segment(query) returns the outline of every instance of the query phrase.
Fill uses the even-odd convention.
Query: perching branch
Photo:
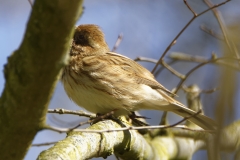
[[[198,143],[189,146],[189,140],[184,138],[180,141],[175,139],[176,138],[158,136],[152,139],[147,136],[145,138],[136,131],[130,130],[125,131],[105,132],[98,133],[80,132],[70,132],[67,137],[67,138],[59,142],[51,148],[43,152],[39,155],[38,160],[49,159],[59,159],[63,158],[68,159],[89,159],[95,157],[106,157],[114,153],[115,154],[123,159],[166,159],[183,158],[181,155],[177,154],[180,151],[186,155],[192,156],[192,151],[180,149],[181,145],[184,145],[188,144],[188,147],[191,148],[197,149],[199,145]],[[121,129],[120,125],[110,120],[109,120],[99,122],[87,129],[92,130],[110,130],[113,128],[117,128]],[[161,152],[164,150],[166,152]]]
[[[126,130],[116,123],[110,120],[104,120],[106,121],[101,121],[84,130],[72,131],[68,133],[67,138],[57,143],[52,147],[39,155],[38,160],[49,159],[89,159],[95,157],[106,157],[112,154],[114,154],[123,159],[182,159],[191,158],[194,153],[198,150],[207,148],[206,143],[213,143],[214,139],[212,138],[215,134],[211,135],[206,132],[195,132],[172,128],[167,128],[168,132],[171,136],[159,134],[151,135],[146,134],[143,136],[139,134],[135,129],[126,122],[123,122],[129,130]],[[220,144],[223,151],[229,151],[233,152],[238,149],[240,145],[235,143],[239,140],[240,121],[236,121],[221,131],[221,140]],[[201,103],[199,99],[200,90],[195,84],[187,89],[189,91],[187,95],[188,103],[191,109],[197,110],[201,109]],[[199,128],[194,124],[187,122],[186,125],[194,130]],[[149,125],[149,129],[155,127]],[[142,127],[134,127],[138,129]]]

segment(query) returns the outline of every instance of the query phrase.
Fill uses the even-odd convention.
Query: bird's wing
[[[87,66],[94,65],[97,67],[90,67],[93,68],[104,68],[106,63],[110,70],[112,67],[112,71],[108,72],[112,72],[114,69],[118,71],[121,70],[123,75],[124,74],[130,74],[131,79],[133,79],[134,83],[143,84],[147,85],[154,89],[163,91],[164,92],[171,95],[175,95],[155,80],[154,76],[145,68],[136,62],[125,56],[112,52],[107,52],[106,54],[96,55],[84,58],[83,61],[83,65]],[[104,63],[100,63],[101,61],[105,61],[105,64]]]
[[[156,81],[152,73],[148,70],[142,66],[138,63],[127,57],[113,52],[109,52],[106,54],[114,58],[115,57],[121,57],[123,60],[124,61],[125,59],[129,61],[127,62],[130,62],[129,68],[135,75],[135,79],[136,83],[143,84],[147,85],[154,89],[159,89],[167,93],[167,94],[174,95],[174,94],[159,83]],[[134,66],[138,66],[139,67],[134,67]]]

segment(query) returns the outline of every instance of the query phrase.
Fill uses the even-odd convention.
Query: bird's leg
[[[107,119],[111,116],[113,115],[116,110],[112,110],[114,111],[111,111],[105,114],[97,113],[96,112],[96,117],[92,119],[91,120],[91,124],[90,122],[91,125],[96,123],[102,120]]]
[[[114,112],[115,112],[118,110],[116,109],[113,110],[105,114],[96,113],[98,114],[96,114],[96,118],[92,119],[91,125],[96,123],[102,120],[106,119],[110,119],[114,121],[120,125],[122,126],[120,127],[126,127],[122,122],[121,120],[115,117],[114,116]]]
[[[148,126],[150,125],[146,123],[139,120],[137,119],[139,118],[146,119],[150,119],[150,118],[142,116],[138,116],[134,113],[136,112],[131,112],[131,115],[130,113],[129,117],[135,125],[140,126]]]
[[[131,118],[137,118],[148,119],[152,119],[144,116],[138,116],[134,113],[136,112],[130,112],[132,113],[128,116],[130,117],[131,115]]]

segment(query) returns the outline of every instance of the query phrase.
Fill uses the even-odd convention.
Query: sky
[[[111,49],[114,45],[119,33],[123,34],[123,39],[117,50],[117,52],[133,59],[139,56],[158,59],[173,39],[192,17],[193,15],[187,8],[182,1],[152,0],[151,2],[144,0],[100,0],[88,0],[84,2],[85,11],[83,15],[78,21],[76,25],[85,24],[96,24],[100,26],[105,34],[106,41]],[[21,43],[31,11],[31,6],[27,0],[0,0],[0,46],[1,50],[0,57],[0,70],[3,71],[4,66],[7,62],[7,58],[18,48]],[[220,56],[224,53],[221,52],[221,42],[212,36],[200,30],[199,26],[203,24],[212,29],[217,33],[221,35],[221,31],[216,19],[210,11],[196,19],[179,38],[176,43],[169,52],[180,52],[210,58],[213,51]],[[217,67],[213,65],[208,65],[195,72],[185,83],[185,85],[195,84],[199,85],[201,89],[211,89],[217,87],[216,81],[218,81],[219,75],[219,71]],[[49,108],[63,108],[77,110],[80,108],[70,101],[64,91],[62,84],[58,83],[51,101]],[[240,7],[240,0],[234,0],[219,8],[226,24],[234,22],[240,14],[239,5]],[[63,127],[73,126],[84,119],[66,115],[48,115],[47,122],[52,125]],[[177,84],[180,80],[168,71],[165,70],[157,76],[157,80],[171,91]],[[66,134],[60,134],[49,131],[41,131],[35,138],[33,143],[39,143],[56,141],[64,138]],[[203,95],[202,99],[205,109],[206,114],[211,117],[214,117],[214,104],[211,100],[215,98],[217,93]],[[172,66],[183,74],[187,73],[196,63],[190,63],[178,62]],[[49,146],[44,147],[32,147],[29,151],[25,158],[26,160],[35,159],[41,151],[48,148]],[[208,8],[202,1],[197,0],[193,0],[188,4],[198,13]],[[147,117],[151,116],[149,123],[154,124],[158,123],[161,112],[145,111],[142,114]],[[179,91],[177,99],[186,105],[185,95],[183,91]],[[0,92],[2,92],[4,87],[4,79],[3,72],[0,73]],[[151,71],[155,65],[146,62],[139,62]],[[199,152],[194,157],[195,160],[202,158],[207,155],[203,152]],[[180,119],[172,114],[170,114],[169,121],[173,123]],[[234,119],[240,118],[238,107]],[[214,3],[220,3],[220,0],[215,0]],[[240,101],[236,98],[236,105]],[[239,84],[237,88],[239,93]]]

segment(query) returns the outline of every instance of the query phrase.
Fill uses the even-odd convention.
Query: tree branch
[[[4,73],[6,81],[5,87],[0,100],[0,127],[2,128],[0,134],[0,139],[1,149],[0,159],[23,159],[35,135],[45,123],[45,118],[47,111],[48,104],[52,95],[52,92],[58,79],[58,76],[62,67],[67,63],[67,53],[72,35],[75,22],[79,17],[82,11],[82,0],[65,1],[53,0],[36,0],[34,3],[33,8],[21,46],[8,58],[8,64],[5,65]]]
[[[183,158],[187,155],[191,156],[193,151],[199,150],[197,143],[192,143],[189,147],[189,141],[195,141],[183,138],[181,140],[176,138],[177,139],[167,136],[158,136],[152,139],[148,136],[142,137],[137,131],[131,130],[126,130],[124,131],[102,132],[101,133],[83,132],[75,132],[75,131],[68,133],[68,137],[59,142],[49,149],[43,152],[39,155],[38,160],[51,159],[89,159],[95,157],[106,157],[114,153],[119,157],[123,159],[166,159]],[[117,128],[121,129],[120,125],[110,120],[105,120],[97,123],[88,128],[88,130],[96,131],[101,130],[110,130],[113,128]],[[185,143],[188,144],[188,148],[192,148],[194,150],[179,149],[180,147],[185,145]],[[180,154],[179,150],[181,150],[182,155]]]

